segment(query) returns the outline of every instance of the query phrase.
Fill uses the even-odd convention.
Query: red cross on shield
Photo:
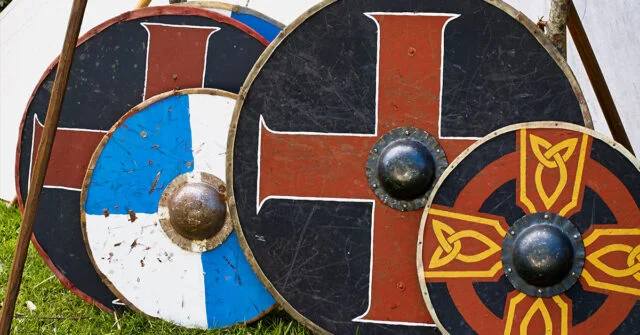
[[[174,89],[198,87],[203,87],[203,76],[206,65],[206,53],[209,37],[221,28],[210,26],[190,26],[155,23],[142,23],[148,34],[147,60],[144,100],[160,93]],[[61,127],[57,130],[44,184],[44,188],[59,188],[80,191],[86,170],[96,147],[107,131],[67,128]],[[34,143],[39,143],[44,126],[36,116],[33,123]],[[32,147],[32,163],[37,155],[36,147]],[[74,155],[67,155],[71,151]]]
[[[450,162],[475,139],[441,137],[440,124],[444,32],[447,24],[456,18],[457,14],[411,13],[366,13],[378,26],[377,98],[375,132],[371,134],[292,132],[283,132],[271,129],[261,117],[259,135],[257,213],[265,202],[271,199],[299,199],[354,202],[370,202],[373,208],[372,227],[372,242],[368,309],[353,321],[414,325],[433,324],[423,301],[416,273],[416,241],[422,211],[399,211],[384,204],[370,188],[365,171],[365,167],[370,150],[381,136],[395,128],[409,126],[424,130],[436,138]]]

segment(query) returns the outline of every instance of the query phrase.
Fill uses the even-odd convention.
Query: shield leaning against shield
[[[451,164],[435,187],[423,216],[418,243],[418,272],[425,301],[443,333],[511,334],[524,333],[583,334],[623,334],[636,332],[639,314],[637,306],[640,295],[638,280],[638,263],[640,251],[639,207],[640,201],[640,162],[619,144],[586,128],[559,122],[535,122],[509,126],[492,133],[469,148]]]
[[[422,209],[434,184],[450,162],[475,140],[496,129],[517,122],[552,119],[592,127],[580,89],[564,61],[532,22],[506,4],[487,1],[325,1],[300,18],[267,49],[243,86],[230,133],[227,177],[231,209],[242,246],[261,280],[290,314],[318,333],[413,333],[436,332],[435,324],[423,302],[416,272],[416,242]]]
[[[168,6],[141,9],[123,14],[98,26],[82,37],[76,51],[59,125],[36,219],[32,241],[47,264],[66,287],[85,300],[106,311],[121,308],[122,304],[98,276],[87,253],[80,224],[80,190],[91,156],[104,135],[125,113],[146,99],[166,91],[194,87],[216,88],[236,93],[252,66],[269,42],[249,26],[254,27],[270,37],[281,26],[247,12],[238,17],[236,12],[225,10],[222,14],[199,8]],[[38,142],[41,135],[49,96],[57,62],[54,62],[44,75],[34,92],[23,117],[17,151],[16,183],[20,204],[26,197],[31,166],[36,151],[32,144]],[[234,16],[246,23],[235,20]]]
[[[82,230],[89,255],[98,273],[116,296],[134,310],[187,327],[204,328],[222,328],[258,319],[273,308],[274,301],[260,282],[247,261],[237,240],[226,205],[225,158],[228,129],[236,99],[236,94],[210,89],[189,89],[165,93],[146,100],[123,116],[103,138],[93,156],[84,181],[81,198]]]

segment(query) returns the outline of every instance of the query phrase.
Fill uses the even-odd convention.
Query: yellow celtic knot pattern
[[[534,316],[539,312],[542,317],[545,327],[545,335],[553,335],[553,321],[550,313],[545,303],[543,298],[537,298],[524,316],[518,328],[519,334],[524,335],[528,334],[529,326]],[[511,335],[515,325],[514,324],[516,311],[516,307],[522,300],[526,298],[526,294],[520,293],[510,300],[508,309],[506,322],[504,332],[505,335]],[[559,308],[561,312],[559,323],[560,321],[560,334],[563,335],[568,334],[568,305],[558,296],[553,296],[552,300]]]
[[[431,208],[428,215],[434,217],[431,221],[431,225],[432,231],[438,243],[438,246],[432,255],[427,268],[424,273],[425,278],[459,278],[492,277],[502,269],[502,263],[500,259],[489,268],[481,270],[471,270],[467,271],[453,270],[434,270],[445,266],[456,260],[466,263],[473,263],[480,262],[492,256],[501,251],[501,246],[483,234],[478,231],[468,229],[457,231],[449,225],[435,218],[436,217],[465,221],[470,223],[492,227],[500,237],[504,237],[506,233],[498,220]],[[485,250],[474,254],[464,254],[464,240],[470,241],[475,240],[480,242],[486,246]]]
[[[633,246],[618,243],[608,245],[590,253],[586,258],[587,261],[603,272],[612,277],[616,278],[633,277],[636,281],[640,283],[640,245]],[[599,281],[593,277],[587,269],[583,269],[582,275],[590,286],[633,295],[640,296],[640,285],[633,287]],[[593,243],[601,236],[640,236],[640,229],[597,229],[591,235],[584,239],[584,244],[586,248]],[[626,268],[615,268],[602,261],[602,257],[611,253],[619,253],[619,257],[626,254]]]
[[[439,246],[434,253],[429,264],[430,269],[441,267],[448,264],[455,259],[467,263],[472,263],[481,261],[500,251],[501,247],[486,236],[476,231],[468,230],[464,230],[457,232],[448,225],[443,222],[434,219],[432,222],[435,235],[438,242]],[[466,255],[461,253],[462,245],[461,240],[465,238],[475,239],[483,243],[488,247],[485,251],[471,255]]]
[[[598,268],[609,275],[618,278],[631,276],[640,281],[640,245],[636,246],[635,248],[624,244],[612,244],[594,252],[587,256],[587,259]],[[628,267],[625,269],[618,269],[611,267],[600,260],[601,257],[612,252],[622,252],[628,254],[626,263]]]
[[[530,137],[532,151],[539,162],[536,168],[535,175],[535,180],[536,188],[546,208],[550,209],[560,196],[567,184],[568,174],[566,163],[573,154],[578,142],[578,138],[574,138],[568,139],[554,145],[542,138],[532,134]],[[542,174],[545,168],[552,169],[558,169],[559,175],[559,179],[554,191],[549,196],[542,183]],[[543,154],[542,149],[546,150]]]
[[[570,138],[553,145],[543,138],[532,134],[528,136],[526,129],[522,129],[520,135],[520,149],[521,153],[520,172],[520,199],[531,214],[539,211],[533,201],[528,197],[527,190],[527,138],[530,142],[530,146],[535,158],[535,166],[534,180],[535,188],[545,210],[550,210],[556,203],[573,177],[571,200],[557,213],[563,216],[577,206],[588,143],[588,137],[585,133],[581,138]],[[544,188],[543,174],[546,170],[557,170],[558,180],[551,192]],[[576,151],[580,147],[575,175],[570,175],[567,164]]]

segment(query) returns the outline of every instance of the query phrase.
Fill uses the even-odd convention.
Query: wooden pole
[[[39,145],[29,190],[26,201],[24,214],[15,253],[13,259],[0,319],[0,334],[8,334],[10,330],[20,286],[30,239],[32,233],[40,196],[60,115],[79,32],[83,18],[87,0],[74,0],[69,20],[61,55],[59,61],[46,116],[45,125]]]
[[[575,44],[580,57],[583,63],[605,118],[614,140],[620,143],[633,154],[633,149],[624,127],[605,79],[594,52],[573,2],[571,2],[569,6],[568,20],[567,25]]]

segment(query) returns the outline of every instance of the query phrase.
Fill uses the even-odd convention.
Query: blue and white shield
[[[88,250],[97,271],[119,299],[137,311],[187,327],[206,328],[221,328],[256,319],[272,309],[274,301],[255,275],[243,253],[235,233],[229,230],[219,245],[212,248],[186,248],[175,243],[171,235],[176,235],[160,223],[163,214],[158,212],[161,199],[173,181],[187,176],[212,175],[224,183],[227,135],[235,103],[235,94],[209,89],[195,89],[162,94],[147,101],[126,114],[106,135],[95,152],[82,190],[83,231]]]

